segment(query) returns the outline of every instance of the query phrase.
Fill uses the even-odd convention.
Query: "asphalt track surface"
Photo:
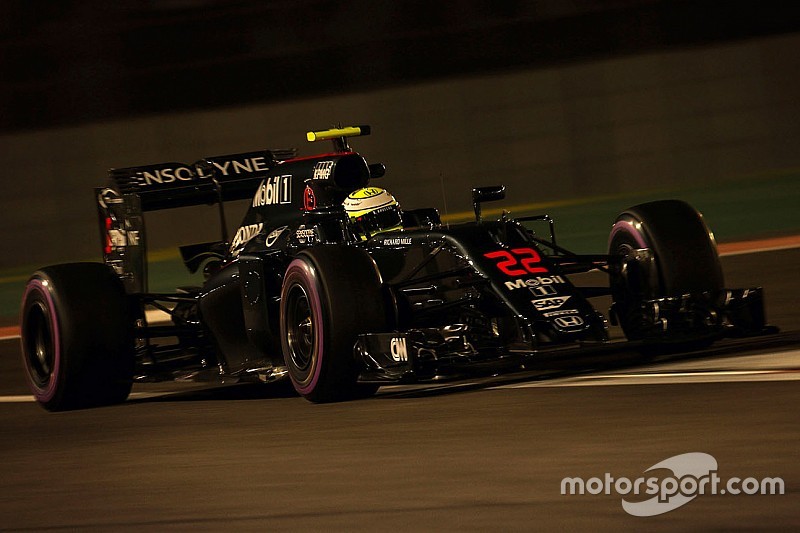
[[[287,391],[286,386],[166,384],[136,385],[132,399],[120,406],[50,415],[30,400],[21,377],[18,340],[0,340],[0,530],[360,530],[552,530],[797,529],[800,525],[800,380],[799,249],[724,257],[727,286],[765,286],[769,320],[783,329],[781,334],[753,339],[724,341],[707,351],[643,360],[631,352],[542,362],[541,367],[527,373],[442,386],[388,388],[371,400],[315,406]],[[622,510],[620,494],[561,495],[563,477],[641,477],[652,464],[688,452],[706,452],[716,458],[721,479],[779,477],[785,481],[785,495],[701,495],[680,508],[655,517],[633,517]]]

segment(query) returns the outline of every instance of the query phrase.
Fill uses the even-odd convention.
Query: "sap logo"
[[[552,276],[548,276],[544,277],[540,276],[533,278],[523,280],[522,278],[514,281],[509,281],[505,282],[505,285],[508,290],[523,288],[537,287],[543,285],[562,284],[566,282],[561,276],[556,275]]]
[[[390,349],[391,355],[393,360],[397,362],[407,362],[408,360],[407,350],[405,338],[392,338],[390,344]]]
[[[263,228],[263,223],[259,223],[240,227],[237,231],[232,242],[231,249],[235,251],[243,247],[248,242],[260,233]]]
[[[571,298],[571,296],[563,296],[559,297],[544,298],[530,301],[533,304],[537,311],[547,311],[547,310],[560,308],[565,302]]]
[[[287,204],[291,202],[291,175],[284,175],[264,179],[255,194],[252,203],[252,207],[258,207],[268,205],[283,204]]]
[[[195,175],[191,168],[184,166],[179,166],[174,168],[167,167],[155,169],[151,171],[146,171],[137,172],[137,177],[141,185],[166,184],[178,181],[186,182],[195,180]]]
[[[227,176],[231,174],[247,174],[255,172],[264,172],[270,169],[264,156],[257,157],[247,158],[241,161],[233,159],[221,162],[212,161],[213,166],[221,172],[223,176]]]
[[[321,161],[316,163],[313,170],[313,179],[328,179],[330,176],[333,168],[334,162],[332,161]]]
[[[575,315],[569,315],[565,316],[561,316],[554,319],[554,323],[560,328],[565,330],[576,329],[581,327],[584,325],[584,321],[582,317]]]

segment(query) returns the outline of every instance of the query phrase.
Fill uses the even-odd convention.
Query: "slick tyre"
[[[627,337],[636,339],[639,302],[645,298],[651,299],[663,297],[679,296],[683,294],[720,291],[724,286],[723,272],[713,236],[699,213],[687,203],[677,200],[663,200],[637,205],[626,210],[618,216],[609,236],[609,254],[628,258],[638,249],[647,248],[652,251],[652,264],[644,266],[640,263],[629,269],[624,277],[612,278],[612,294],[617,316]]]
[[[375,264],[365,251],[349,247],[325,245],[303,251],[289,264],[284,277],[281,294],[280,329],[284,358],[291,380],[297,392],[312,402],[328,402],[367,397],[378,391],[376,386],[357,383],[360,368],[354,356],[354,347],[358,334],[387,331],[386,309],[379,275]]]
[[[120,280],[106,265],[97,263],[75,263],[47,267],[35,272],[26,285],[21,308],[21,342],[23,365],[28,384],[36,400],[46,409],[55,411],[119,403],[125,401],[131,390],[134,367],[133,322],[124,289]]]

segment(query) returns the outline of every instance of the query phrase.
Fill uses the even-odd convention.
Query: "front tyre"
[[[282,349],[291,380],[298,393],[313,402],[330,402],[368,396],[378,390],[375,386],[358,384],[357,380],[360,370],[352,351],[359,334],[384,331],[387,327],[386,308],[384,303],[380,277],[373,261],[363,250],[340,246],[325,245],[303,251],[287,268],[282,285],[280,322]]]
[[[609,254],[622,256],[622,272],[612,279],[611,287],[615,313],[626,336],[630,339],[640,339],[649,335],[644,326],[648,321],[643,318],[641,303],[646,300],[681,296],[685,294],[706,294],[710,298],[722,291],[724,286],[723,273],[714,238],[699,212],[685,202],[677,200],[663,200],[641,204],[630,208],[618,215],[609,237]],[[698,330],[698,337],[708,336],[713,341],[713,336]],[[650,252],[642,255],[636,250],[646,249]]]
[[[35,272],[26,285],[21,307],[21,342],[23,365],[28,384],[36,400],[46,409],[53,411],[119,403],[127,398],[131,390],[134,365],[133,325],[124,289],[120,280],[106,265],[95,263],[75,263],[47,267]]]

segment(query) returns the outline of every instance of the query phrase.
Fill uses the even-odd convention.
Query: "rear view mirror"
[[[492,186],[473,188],[472,191],[473,207],[475,212],[476,220],[479,224],[482,220],[481,213],[481,202],[501,200],[505,198],[505,187],[501,185],[497,186]]]

